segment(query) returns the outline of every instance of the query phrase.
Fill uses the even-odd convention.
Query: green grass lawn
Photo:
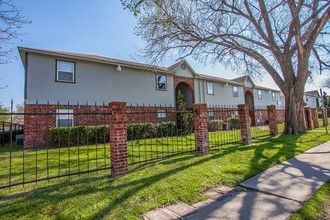
[[[0,148],[0,186],[20,182],[59,176],[73,173],[105,168],[110,168],[110,152],[109,143],[102,143],[102,144],[83,146],[75,146],[58,148],[23,150],[21,146],[13,145],[12,152],[10,153],[9,145]],[[150,161],[158,158],[162,158],[193,151],[195,150],[195,141],[194,134],[182,136],[173,136],[145,139],[128,141],[128,154],[129,164],[143,163],[145,161]],[[236,144],[237,146],[241,143],[240,130],[231,130],[212,132],[209,133],[209,144],[211,148],[222,148],[224,144]],[[261,127],[252,127],[251,131],[255,137],[269,135],[269,130],[266,125]]]
[[[312,198],[305,203],[301,209],[300,209],[294,214],[290,217],[290,220],[313,220],[324,219],[328,219],[330,215],[330,181],[328,181],[314,194]]]
[[[319,128],[314,129],[317,130],[324,130],[327,128],[325,127],[323,125],[323,120],[322,119],[318,119],[319,124]],[[329,125],[327,127],[328,130],[330,131],[330,118],[328,118],[328,123]]]
[[[227,145],[212,149],[209,155],[198,158],[194,153],[190,153],[173,157],[160,161],[156,161],[145,164],[130,166],[131,171],[128,175],[118,178],[109,178],[110,171],[108,170],[57,179],[19,186],[0,190],[0,213],[1,219],[88,219],[141,219],[144,213],[155,208],[179,202],[185,202],[191,204],[207,198],[201,193],[215,185],[234,186],[246,179],[272,166],[309,149],[330,139],[330,135],[323,133],[312,132],[304,135],[294,136],[281,136],[262,139],[248,146],[241,146],[237,144]],[[186,137],[190,140],[181,140],[189,145],[192,141],[190,137]],[[4,158],[0,158],[0,167],[5,165]],[[81,149],[87,155],[86,149]],[[95,149],[90,146],[92,153]],[[31,170],[35,169],[31,163]],[[35,152],[31,151],[32,158]],[[159,150],[162,145],[158,144]]]

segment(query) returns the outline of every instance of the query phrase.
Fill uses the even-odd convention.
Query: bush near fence
[[[174,122],[167,122],[153,123],[149,122],[147,123],[138,123],[128,124],[127,127],[127,139],[129,140],[133,140],[151,138],[157,137],[172,136],[176,133],[176,123]]]
[[[85,126],[63,127],[50,128],[51,144],[53,146],[67,147],[69,145],[85,145],[99,143],[109,143],[109,126],[105,125],[100,125],[98,126]],[[168,122],[154,123],[148,122],[150,123],[135,123],[127,125],[127,140],[133,140],[150,138],[168,136],[175,134],[176,130],[176,126],[175,122]]]
[[[98,143],[109,142],[109,126],[104,125],[100,125],[98,126],[85,126],[63,127],[55,127],[50,129],[51,145],[54,146],[66,147],[69,145],[80,145],[93,144]]]
[[[239,129],[240,127],[239,118],[231,118],[230,117],[229,122],[230,129]]]
[[[217,120],[210,120],[208,126],[208,131],[210,132],[219,131],[223,129],[223,120],[219,120],[219,119]]]

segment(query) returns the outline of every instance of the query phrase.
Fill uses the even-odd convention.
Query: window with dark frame
[[[238,87],[237,86],[233,86],[232,89],[233,93],[233,97],[238,97],[239,96],[238,93]]]
[[[262,91],[261,90],[257,90],[258,98],[258,99],[262,99]]]
[[[167,77],[164,75],[156,75],[156,88],[157,90],[166,91],[167,89]]]
[[[207,82],[207,94],[210,95],[214,95],[214,84],[210,82]]]
[[[74,126],[73,113],[73,109],[57,109],[56,112],[57,113],[56,118],[56,127],[72,127]]]
[[[167,121],[166,112],[165,110],[158,110],[157,113],[157,118],[158,122],[166,122]]]
[[[74,62],[62,61],[57,60],[56,63],[56,81],[59,82],[65,82],[74,83],[75,81],[75,64]]]

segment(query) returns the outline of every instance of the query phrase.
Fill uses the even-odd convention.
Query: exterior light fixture
[[[120,65],[119,63],[116,69],[117,72],[121,72],[122,70]]]

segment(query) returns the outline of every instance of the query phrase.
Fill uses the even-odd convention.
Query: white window
[[[275,101],[276,101],[276,96],[275,92],[272,92],[272,100]]]
[[[156,88],[157,90],[161,90],[166,91],[167,89],[167,77],[163,75],[156,75]]]
[[[56,127],[70,127],[74,126],[73,113],[73,109],[57,109],[56,113]]]
[[[166,111],[164,110],[158,110],[157,112],[157,116],[158,122],[166,122],[167,120],[166,115]]]
[[[233,97],[238,97],[238,87],[237,86],[233,86],[232,88],[233,92]]]
[[[75,63],[71,62],[63,61],[57,61],[56,64],[56,81],[61,82],[67,82],[74,83],[75,81]]]
[[[281,105],[281,101],[277,101],[277,105]]]
[[[207,94],[212,95],[214,95],[214,84],[210,82],[207,82]]]
[[[257,91],[258,95],[258,99],[262,99],[262,91],[260,90]]]
[[[208,113],[208,117],[209,121],[214,120],[214,112],[213,111],[209,111]]]
[[[231,118],[238,118],[239,117],[238,112],[239,111],[233,111],[231,114]]]

